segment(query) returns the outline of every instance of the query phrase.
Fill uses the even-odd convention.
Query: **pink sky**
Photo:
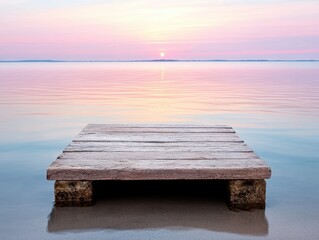
[[[183,0],[170,1],[166,0],[159,1],[143,0],[129,1],[125,0],[111,1],[78,1],[72,0],[62,1],[16,0],[6,1],[0,0],[0,60],[37,59],[94,60],[111,60],[156,59],[161,58],[160,53],[165,52],[165,58],[174,59],[319,59],[319,5],[317,1],[286,1],[270,0],[266,1],[236,0],[195,1]]]

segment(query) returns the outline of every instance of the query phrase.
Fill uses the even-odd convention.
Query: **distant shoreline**
[[[166,59],[155,59],[151,60],[0,60],[0,63],[50,63],[67,62],[74,63],[79,62],[77,63],[85,62],[89,63],[90,62],[96,63],[103,62],[319,62],[319,60],[315,59],[315,60],[285,60],[269,60],[265,59],[255,60],[226,60],[222,59],[208,60],[186,60]]]

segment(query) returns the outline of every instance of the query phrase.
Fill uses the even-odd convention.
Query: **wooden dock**
[[[47,179],[55,181],[55,205],[60,206],[70,206],[89,205],[93,204],[94,195],[93,182],[100,180],[179,180],[222,179],[228,181],[229,197],[229,205],[231,209],[240,209],[265,208],[265,200],[266,184],[265,179],[270,178],[271,172],[270,167],[253,152],[236,133],[232,127],[226,126],[156,125],[125,125],[103,124],[89,124],[82,131],[53,163],[49,167],[47,171]]]

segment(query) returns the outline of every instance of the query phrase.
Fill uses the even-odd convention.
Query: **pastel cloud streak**
[[[172,1],[166,0],[158,1],[142,0],[130,1],[126,0],[110,1],[77,1],[73,0],[63,1],[19,0],[6,1],[0,0],[0,60],[27,59],[105,60],[153,59],[158,58],[161,51],[165,52],[167,58],[182,59],[319,59],[319,5],[317,1],[279,1],[223,0]]]

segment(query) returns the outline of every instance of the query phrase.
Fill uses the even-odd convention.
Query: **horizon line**
[[[155,59],[133,60],[68,60],[42,59],[24,59],[20,60],[0,60],[0,63],[4,63],[4,62],[8,63],[13,62],[44,62],[48,63],[53,62],[51,63],[58,62],[318,62],[319,60],[319,59],[294,59],[290,60],[286,59],[237,59],[239,60],[231,59],[206,59],[208,60],[200,59]]]

